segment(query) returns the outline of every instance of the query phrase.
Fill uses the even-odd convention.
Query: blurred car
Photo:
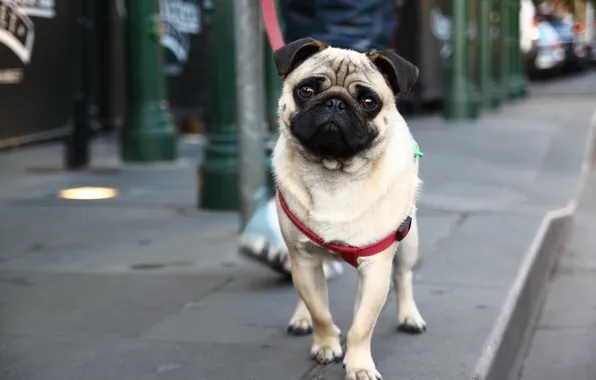
[[[589,28],[585,27],[582,23],[578,21],[573,26],[575,32],[578,37],[578,42],[584,52],[583,58],[581,56],[581,61],[582,65],[592,64],[596,62],[596,44],[592,36],[592,32]],[[596,24],[596,20],[594,23]]]
[[[535,16],[533,22],[533,26],[531,36],[532,42],[530,50],[526,55],[526,69],[529,75],[535,76],[550,73],[555,73],[563,67],[565,62],[565,51],[564,46],[559,35],[553,26],[547,21]]]
[[[566,69],[579,70],[583,68],[584,60],[586,56],[586,50],[577,32],[574,23],[564,20],[558,19],[553,17],[547,16],[546,19],[558,34],[564,49],[565,55],[565,62],[564,66]]]

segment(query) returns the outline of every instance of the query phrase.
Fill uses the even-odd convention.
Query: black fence
[[[25,1],[13,0],[0,0],[0,145],[10,145],[63,133],[72,112],[76,75],[76,47],[74,43],[69,43],[77,34],[77,14],[79,10],[67,4],[72,2],[67,0],[27,2],[27,7],[20,6]]]

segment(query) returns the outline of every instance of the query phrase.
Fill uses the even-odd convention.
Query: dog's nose
[[[335,111],[343,111],[346,107],[346,106],[343,100],[336,98],[331,98],[333,99],[329,99],[326,104],[328,108],[330,108],[334,110]]]

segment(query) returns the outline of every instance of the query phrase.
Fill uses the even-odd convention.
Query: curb
[[[489,336],[484,345],[470,380],[498,380],[517,379],[524,357],[520,357],[533,333],[533,326],[545,294],[545,287],[550,277],[559,254],[564,247],[568,236],[572,228],[578,201],[584,189],[590,174],[596,162],[596,111],[592,118],[584,155],[577,192],[575,196],[566,207],[547,212],[542,219],[539,229],[525,255],[517,275],[508,293],[501,311]]]

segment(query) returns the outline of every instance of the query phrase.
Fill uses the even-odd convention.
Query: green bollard
[[[450,64],[450,74],[448,80],[448,88],[446,94],[443,110],[443,115],[447,120],[468,119],[477,119],[479,112],[479,103],[476,89],[472,83],[470,71],[469,46],[469,12],[467,0],[452,0],[452,21],[453,35],[452,43],[453,51]]]
[[[120,149],[121,158],[125,162],[146,162],[175,160],[177,156],[177,138],[168,109],[168,104],[166,98],[166,83],[163,71],[163,49],[159,42],[163,29],[157,1],[139,1],[129,0],[127,4],[128,14],[126,20],[126,28],[130,68],[128,72],[129,110],[129,115],[120,136],[121,140]]]
[[[233,1],[218,1],[213,8],[205,9],[205,13],[208,18],[206,22],[208,28],[207,47],[209,51],[209,83],[210,97],[212,101],[210,118],[208,128],[209,144],[206,149],[204,162],[199,172],[199,207],[206,209],[236,211],[240,209],[239,186],[239,155],[237,129],[237,103],[235,73],[235,50]]]
[[[478,0],[479,5],[478,9],[479,31],[479,42],[480,56],[479,79],[480,101],[481,107],[485,109],[492,108],[493,106],[493,96],[492,63],[491,24],[492,0]]]
[[[491,91],[492,95],[491,104],[491,108],[499,108],[504,98],[503,87],[501,80],[501,50],[500,36],[501,32],[500,28],[501,18],[501,0],[491,0],[491,10],[490,19],[491,25],[490,38],[492,54],[491,61],[492,59],[491,72]]]

